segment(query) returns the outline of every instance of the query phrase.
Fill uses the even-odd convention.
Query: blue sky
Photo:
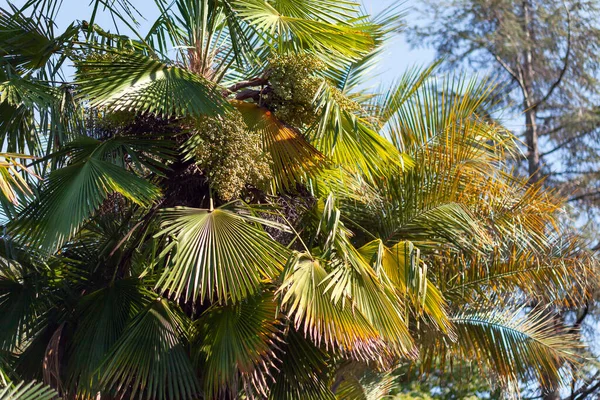
[[[434,60],[434,52],[430,49],[411,49],[404,39],[403,35],[399,35],[389,45],[377,69],[373,71],[373,77],[370,85],[377,86],[391,82],[411,66],[428,64]],[[57,18],[58,32],[64,29],[74,20],[80,20],[89,19],[91,8],[86,0],[63,0],[61,11]],[[154,19],[159,15],[151,0],[130,0],[146,19],[139,19],[141,33],[147,31]],[[399,0],[363,0],[364,7],[370,14],[376,14],[398,3]],[[114,31],[114,25],[108,14],[104,13],[97,18],[97,23],[107,30]],[[17,6],[24,4],[26,0],[13,0],[12,3]],[[0,0],[0,7],[6,8],[7,0]],[[410,6],[406,3],[406,10]],[[409,12],[409,18],[413,16]]]

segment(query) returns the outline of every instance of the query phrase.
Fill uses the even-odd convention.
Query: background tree
[[[534,182],[549,175],[550,182],[557,184],[574,199],[594,201],[598,155],[596,146],[598,130],[597,95],[598,52],[600,41],[600,32],[597,25],[599,8],[597,1],[475,0],[427,1],[419,8],[431,21],[415,28],[413,37],[414,43],[432,45],[449,66],[469,66],[475,70],[498,75],[513,100],[508,105],[515,118],[523,118],[523,135],[527,148],[527,171]]]
[[[599,156],[598,151],[598,71],[600,35],[598,23],[599,5],[598,1],[478,0],[453,0],[449,1],[426,1],[418,9],[428,21],[412,30],[413,43],[431,45],[437,50],[437,56],[444,58],[448,68],[465,67],[497,76],[508,96],[503,99],[511,119],[522,119],[524,128],[522,134],[526,147],[526,169],[533,183],[544,179],[547,185],[558,190],[559,194],[569,198],[575,219],[584,214],[577,223],[589,222],[591,239],[595,240],[597,216]],[[590,311],[591,305],[579,311],[575,321],[579,326]],[[595,386],[594,379],[589,385]]]
[[[212,399],[240,398],[301,399],[380,399],[392,390],[396,367],[417,364],[422,371],[447,371],[456,359],[471,361],[490,377],[490,384],[514,396],[521,382],[538,382],[552,390],[570,379],[580,338],[566,326],[557,326],[545,310],[552,303],[576,307],[588,298],[596,264],[581,238],[559,224],[560,202],[540,185],[512,175],[506,161],[516,150],[514,136],[479,112],[492,106],[491,84],[455,77],[434,80],[434,67],[409,71],[384,93],[365,92],[362,83],[386,39],[397,31],[401,21],[393,10],[377,18],[361,14],[359,3],[332,1],[193,0],[155,1],[161,15],[146,35],[136,31],[128,2],[94,2],[91,18],[56,34],[53,23],[61,3],[31,0],[21,9],[13,7],[1,13],[2,37],[2,138],[10,152],[36,157],[26,165],[36,175],[15,169],[30,190],[14,190],[14,202],[4,201],[5,225],[0,255],[0,368],[7,381],[42,380],[65,398]],[[129,36],[111,33],[93,22],[102,5],[133,33]],[[69,63],[76,67],[73,79],[65,72]],[[7,186],[23,184],[14,174]]]

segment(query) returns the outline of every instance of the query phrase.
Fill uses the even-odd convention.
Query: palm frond
[[[13,228],[23,238],[27,238],[32,247],[39,246],[44,250],[50,252],[55,251],[74,235],[83,223],[87,219],[99,208],[104,200],[112,193],[117,193],[136,204],[143,205],[148,205],[160,194],[156,187],[147,181],[111,163],[92,157],[86,160],[55,171],[49,176],[48,181],[44,185],[40,197],[26,208]]]
[[[74,333],[72,344],[68,350],[67,373],[68,379],[66,383],[70,390],[85,398],[93,396],[102,389],[98,382],[101,372],[100,368],[112,348],[117,342],[132,319],[144,310],[147,305],[154,300],[152,294],[142,288],[136,279],[125,279],[117,281],[106,288],[100,289],[83,297],[79,302],[76,312],[77,326]]]
[[[396,384],[394,380],[398,379],[391,373],[377,373],[376,371],[370,370],[368,366],[359,364],[348,364],[336,372],[336,382],[339,382],[335,391],[336,398],[340,400],[382,400],[387,398],[391,398],[390,393]]]
[[[334,303],[343,303],[349,301],[357,310],[361,312],[378,333],[387,346],[389,351],[400,356],[415,357],[417,350],[408,329],[408,322],[404,317],[404,302],[392,289],[378,278],[375,272],[350,241],[352,233],[341,221],[341,212],[336,206],[335,199],[330,195],[323,207],[318,232],[325,238],[325,242],[322,246],[324,256],[331,260],[332,267],[323,283],[325,292],[329,293]]]
[[[448,306],[441,292],[427,277],[427,264],[421,259],[419,250],[410,242],[400,242],[391,247],[385,246],[381,240],[375,240],[358,249],[359,253],[372,265],[377,275],[382,282],[389,282],[400,297],[407,297],[412,303],[412,309],[418,317],[424,312],[444,333],[448,333],[451,328],[448,313]]]
[[[29,17],[25,16],[18,8],[9,3],[11,10],[0,9],[0,56],[17,69],[39,69],[45,66],[51,57],[70,45],[71,40],[77,35],[78,27],[72,24],[60,35],[54,37],[54,27],[51,21]]]
[[[557,382],[564,382],[567,377],[562,367],[565,361],[577,364],[580,360],[576,350],[582,347],[576,334],[557,324],[554,318],[543,310],[533,310],[528,312],[525,308],[509,309],[497,309],[493,308],[471,309],[466,308],[451,317],[457,332],[457,344],[442,344],[443,339],[436,344],[440,347],[448,346],[451,354],[475,360],[485,369],[494,374],[505,388],[512,389],[516,388],[520,380],[535,379],[548,389],[553,389]]]
[[[32,191],[28,183],[23,175],[30,175],[36,178],[40,178],[23,164],[18,159],[26,160],[36,158],[31,156],[20,154],[4,153],[0,153],[0,157],[4,158],[4,160],[0,160],[0,191],[7,200],[16,205],[19,203],[19,197],[33,195]]]
[[[157,299],[148,306],[126,327],[122,335],[109,353],[101,368],[101,384],[109,388],[112,393],[126,393],[130,398],[165,400],[169,399],[182,400],[192,398],[200,393],[199,385],[190,360],[186,352],[183,336],[187,329],[182,318],[170,303],[163,299]]]
[[[318,345],[332,346],[350,355],[354,354],[360,357],[368,357],[375,355],[379,342],[379,336],[377,332],[359,310],[353,309],[350,301],[335,303],[331,301],[331,296],[325,292],[327,272],[320,262],[305,254],[295,254],[288,263],[279,292],[281,297],[282,308],[293,322],[296,330],[303,333]]]
[[[273,300],[273,293],[268,291],[237,304],[221,307],[210,307],[195,324],[198,333],[192,345],[204,376],[204,391],[213,398],[218,398],[220,393],[230,392],[236,394],[242,383],[250,391],[267,395],[270,381],[267,377],[270,369],[274,367],[277,358],[276,351],[282,335],[280,323],[277,319],[277,305]]]
[[[290,329],[285,339],[286,345],[282,347],[281,360],[278,369],[273,374],[273,384],[270,389],[269,400],[335,400],[335,396],[328,385],[329,366],[327,353],[311,343],[296,331]]]
[[[365,85],[368,81],[373,79],[373,72],[382,58],[383,53],[391,39],[403,29],[404,25],[403,21],[406,15],[405,4],[400,2],[387,8],[377,15],[371,16],[366,16],[364,21],[361,21],[363,28],[369,32],[374,41],[374,46],[372,50],[364,56],[357,60],[351,60],[340,58],[329,62],[330,66],[326,72],[326,75],[333,85],[339,89],[342,93],[347,94],[351,93],[358,94],[362,93],[361,86]]]
[[[0,389],[0,400],[54,400],[58,398],[58,393],[52,388],[41,383],[29,382],[31,383],[20,382],[19,384],[7,386],[5,389]]]
[[[163,213],[163,229],[158,235],[171,237],[172,241],[163,252],[162,256],[170,255],[166,267],[157,284],[158,288],[183,301],[195,300],[225,303],[236,303],[255,293],[260,285],[275,278],[281,270],[288,255],[288,250],[272,239],[262,229],[252,224],[256,222],[270,224],[265,220],[253,217],[249,224],[244,216],[222,208],[210,210],[187,208],[166,209]]]
[[[170,117],[213,115],[224,113],[228,106],[223,97],[209,81],[189,71],[176,66],[170,66],[144,55],[121,53],[117,53],[112,56],[104,56],[90,57],[77,63],[76,81],[83,95],[89,100],[92,107],[103,107],[112,111],[127,110]]]
[[[378,104],[374,104],[377,114],[377,118],[384,127],[390,120],[406,102],[411,100],[417,91],[425,84],[428,79],[438,79],[433,75],[441,61],[437,61],[425,67],[414,67],[403,73],[391,86],[383,96],[379,96],[378,100]]]
[[[309,143],[300,132],[293,128],[284,124],[273,116],[271,112],[254,104],[237,102],[235,106],[241,113],[249,129],[260,131],[263,139],[263,149],[271,155],[273,173],[276,187],[281,190],[294,190],[297,184],[302,182],[306,176],[311,176],[318,172],[324,165],[324,156]]]
[[[251,0],[241,1],[233,0],[232,4],[237,13],[255,28],[273,38],[275,43],[279,44],[280,51],[284,41],[288,41],[299,48],[307,48],[322,52],[333,52],[338,55],[351,58],[357,58],[369,51],[373,45],[373,39],[358,27],[347,24],[333,23],[316,19],[314,15],[306,14],[307,8],[303,6],[304,15],[300,17],[285,15],[276,8],[283,6],[286,11],[293,12],[299,8],[292,5],[290,1],[282,1],[272,4],[259,0]],[[326,14],[326,10],[330,7],[319,10],[315,4],[311,10],[321,16]],[[328,6],[334,3],[327,0]],[[306,16],[311,19],[302,18]]]
[[[352,171],[358,172],[370,177],[378,177],[387,175],[386,171],[397,170],[412,166],[412,160],[406,154],[402,154],[389,142],[377,133],[363,117],[354,114],[347,106],[352,101],[346,98],[334,88],[325,85],[316,101],[320,114],[318,122],[309,132],[309,138],[316,148],[324,154],[336,164],[344,166]]]

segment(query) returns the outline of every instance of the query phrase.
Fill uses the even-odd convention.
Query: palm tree
[[[0,135],[7,154],[0,170],[5,227],[0,250],[0,374],[11,393],[21,390],[20,381],[43,381],[66,399],[194,399],[199,398],[342,399],[380,399],[394,386],[394,368],[418,363],[425,372],[447,367],[453,359],[470,360],[488,373],[493,384],[515,394],[519,383],[534,379],[551,388],[562,383],[577,362],[578,335],[552,318],[552,309],[585,302],[596,264],[582,242],[559,224],[560,201],[537,185],[515,176],[505,165],[519,145],[493,118],[492,85],[458,77],[435,77],[436,65],[406,72],[392,87],[377,94],[364,89],[364,82],[388,38],[401,28],[401,13],[394,9],[375,17],[363,14],[358,3],[327,0],[155,0],[161,14],[146,36],[137,32],[130,3],[94,1],[90,21],[75,22],[58,35],[53,24],[60,2],[30,0],[21,8],[11,6],[0,14],[1,90]],[[129,37],[104,30],[94,22],[101,6],[132,33]],[[69,79],[68,64],[75,65],[74,79]]]

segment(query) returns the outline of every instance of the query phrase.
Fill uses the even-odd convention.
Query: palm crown
[[[513,137],[490,117],[493,86],[469,79],[434,76],[435,66],[408,71],[384,94],[365,91],[363,83],[388,37],[401,28],[401,15],[395,9],[376,17],[364,15],[354,2],[272,0],[155,0],[161,15],[147,35],[117,36],[90,22],[75,23],[62,33],[54,33],[55,2],[30,0],[22,9],[11,7],[0,14],[1,81],[0,134],[6,149],[0,180],[6,225],[0,248],[0,372],[4,381],[43,380],[65,398],[193,399],[197,398],[376,399],[390,392],[396,366],[418,363],[424,372],[445,368],[453,358],[471,360],[509,392],[532,378],[549,387],[559,385],[577,359],[578,337],[551,318],[550,307],[572,306],[586,299],[595,264],[579,239],[563,230],[556,218],[561,203],[540,187],[515,177],[504,163],[518,149]],[[128,3],[120,0],[109,11],[131,29]],[[39,386],[14,384],[7,395],[30,390],[50,398],[55,394]],[[63,65],[75,64],[75,80],[65,81]]]

